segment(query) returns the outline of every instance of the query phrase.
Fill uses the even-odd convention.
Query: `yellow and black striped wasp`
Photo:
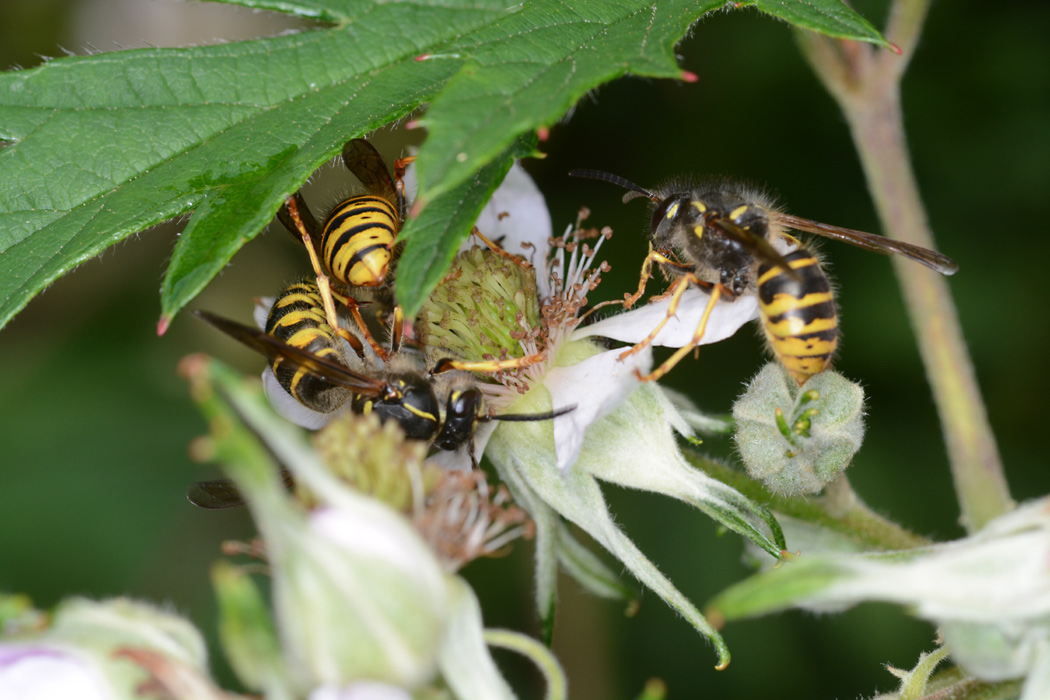
[[[294,236],[302,240],[307,248],[328,325],[353,344],[349,332],[339,326],[334,299],[349,308],[363,336],[379,356],[385,358],[388,354],[373,338],[360,314],[352,291],[359,288],[375,288],[388,285],[398,251],[397,235],[403,223],[406,209],[403,181],[406,166],[414,160],[414,155],[396,160],[392,178],[382,157],[370,143],[363,139],[353,139],[346,143],[341,154],[345,166],[366,187],[367,193],[352,196],[336,204],[319,227],[301,193],[290,196],[278,212],[278,218]],[[401,339],[401,317],[399,308],[395,306],[395,319],[391,334],[392,345],[396,351]],[[335,281],[338,290],[333,290],[331,280]]]
[[[536,421],[553,419],[574,409],[568,406],[547,413],[490,415],[485,408],[482,393],[469,371],[497,371],[535,361],[530,357],[509,360],[470,363],[445,358],[432,363],[420,353],[408,348],[368,365],[357,354],[364,350],[361,339],[348,332],[353,353],[344,350],[344,337],[329,326],[317,286],[311,279],[290,285],[274,301],[264,331],[199,310],[196,315],[237,340],[267,357],[277,384],[302,406],[321,414],[330,414],[347,407],[356,413],[375,413],[382,421],[395,420],[409,439],[426,441],[439,450],[455,451],[465,447],[472,463],[476,465],[473,440],[478,424],[491,421]],[[190,500],[203,508],[222,508],[239,504],[239,493],[227,481],[197,483],[190,489]]]
[[[643,196],[653,204],[648,253],[644,263],[637,291],[624,302],[629,309],[642,295],[655,263],[673,281],[667,315],[647,337],[626,352],[635,353],[650,344],[676,311],[680,298],[691,283],[711,290],[709,301],[691,340],[645,378],[646,382],[660,378],[701,343],[710,313],[720,298],[730,301],[749,291],[757,293],[763,330],[771,350],[799,385],[829,366],[838,342],[837,312],[831,285],[816,256],[786,231],[793,229],[839,240],[879,254],[899,254],[947,276],[957,272],[958,264],[938,252],[881,236],[822,223],[788,214],[777,208],[768,195],[730,178],[699,181],[677,180],[650,191],[614,174],[592,170],[573,170],[569,175],[606,181],[628,189],[624,202]]]

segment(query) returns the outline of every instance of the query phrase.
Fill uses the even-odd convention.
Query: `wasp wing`
[[[919,263],[944,275],[951,275],[958,271],[959,265],[943,254],[926,248],[878,235],[830,225],[782,213],[779,218],[785,225],[791,228],[841,241],[869,251],[885,255],[898,254]]]
[[[302,240],[304,234],[313,241],[317,237],[320,229],[301,193],[297,192],[292,196],[295,204],[295,215],[290,211],[287,199],[278,211],[277,217],[296,240]]]
[[[187,499],[194,505],[202,509],[215,510],[225,509],[244,505],[246,501],[232,480],[225,479],[197,482],[190,485],[187,491]]]
[[[192,483],[187,490],[187,499],[194,505],[202,509],[219,510],[245,505],[246,501],[234,482],[230,478]],[[294,486],[294,479],[287,469],[281,468],[282,482],[286,489],[291,490]]]
[[[366,187],[370,193],[378,195],[393,203],[398,201],[396,189],[385,162],[376,149],[367,141],[363,139],[353,139],[344,146],[342,153],[342,157],[346,166]]]
[[[353,370],[342,364],[325,359],[305,350],[293,346],[273,336],[256,329],[205,311],[197,310],[194,314],[249,347],[262,354],[272,361],[280,359],[315,376],[326,380],[336,385],[348,388],[358,394],[369,396],[381,396],[388,390],[389,384],[385,381],[369,377]]]

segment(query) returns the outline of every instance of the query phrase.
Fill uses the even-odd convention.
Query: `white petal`
[[[261,297],[256,300],[253,309],[253,319],[257,326],[261,330],[265,330],[270,310],[271,310],[276,297]]]
[[[648,373],[652,364],[651,348],[646,348],[641,352],[630,356],[624,361],[618,360],[624,351],[619,349],[604,352],[567,367],[555,367],[548,371],[544,383],[551,395],[552,405],[556,408],[575,405],[575,410],[555,419],[553,425],[558,469],[564,474],[576,461],[588,426],[613,411],[640,384],[634,372]]]
[[[292,423],[311,430],[316,430],[326,425],[335,414],[318,412],[308,408],[298,401],[278,383],[271,367],[267,366],[262,375],[263,389],[269,403],[277,413]]]
[[[670,297],[627,312],[606,318],[596,323],[581,328],[574,332],[573,339],[595,336],[602,336],[629,343],[639,343],[667,316]],[[652,344],[671,347],[682,347],[689,343],[697,329],[709,299],[709,293],[693,286],[682,295],[675,317],[670,318]],[[712,310],[700,345],[718,342],[731,336],[748,321],[758,318],[758,303],[756,294],[747,294],[731,302],[720,300]]]
[[[522,256],[539,267],[546,258],[552,231],[551,218],[542,194],[531,177],[519,163],[515,162],[478,217],[476,224],[481,233],[510,253]],[[460,251],[468,249],[472,243],[469,238]]]

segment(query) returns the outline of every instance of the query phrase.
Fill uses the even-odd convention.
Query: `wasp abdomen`
[[[393,203],[382,197],[371,195],[363,195],[351,198],[337,205],[327,218],[322,228],[321,246],[324,263],[338,281],[351,286],[377,286],[383,283],[391,261],[394,241],[399,225],[399,214]]]
[[[276,299],[267,318],[265,332],[296,348],[333,362],[345,365],[338,338],[327,322],[318,288],[313,282],[303,281],[294,284],[285,289]],[[348,400],[348,390],[313,374],[303,367],[297,367],[278,356],[271,365],[278,383],[304,406],[319,412],[332,412]]]
[[[764,332],[774,354],[799,384],[828,367],[837,346],[838,334],[837,314],[831,285],[815,256],[803,248],[799,248],[784,257],[800,278],[795,280],[782,268],[764,262],[758,269],[758,292]]]

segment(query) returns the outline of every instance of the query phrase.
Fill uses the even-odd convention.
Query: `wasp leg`
[[[618,359],[622,360],[639,352],[651,344],[662,329],[676,315],[678,305],[682,296],[691,282],[702,286],[706,284],[697,278],[691,272],[682,276],[674,283],[669,291],[671,298],[666,315],[654,329],[641,341],[631,348],[620,355]]]
[[[394,160],[394,174],[395,190],[402,208],[404,208],[404,202],[405,197],[404,190],[404,177],[406,172],[407,166],[416,161],[416,156],[408,156]]]
[[[395,305],[393,313],[393,324],[391,334],[391,352],[395,353],[400,349],[403,338],[404,322],[404,313],[401,305]]]
[[[471,234],[479,239],[493,252],[507,259],[524,270],[532,269],[533,265],[519,256],[505,250],[497,244],[482,234],[475,225],[472,229]]]
[[[699,323],[689,343],[680,348],[663,363],[649,374],[643,376],[636,370],[636,375],[640,381],[655,381],[659,379],[672,369],[676,364],[693,350],[698,348],[706,329],[709,318],[717,302],[724,292],[730,298],[728,291],[721,284],[714,284],[709,299]],[[672,299],[665,322],[672,314],[672,309],[676,307],[681,294],[676,291],[677,297]]]
[[[287,198],[280,217],[283,223],[298,232],[308,252],[312,268],[316,277],[318,289],[327,322],[336,334],[346,340],[361,356],[363,349],[360,340],[339,324],[334,301],[334,295],[329,278],[325,273],[318,258],[312,235],[316,228],[309,228],[316,225],[301,195],[297,194]],[[390,356],[374,341],[358,311],[356,301],[339,294],[340,301],[349,307],[356,322],[375,351],[385,361]]]
[[[652,264],[655,256],[660,255],[653,248],[650,241],[648,253],[643,263],[640,275],[638,288],[634,294],[624,294],[624,308],[629,309],[639,300],[644,293],[645,288],[652,275]]]
[[[452,370],[469,371],[487,373],[493,373],[530,366],[542,361],[544,357],[542,354],[534,354],[518,358],[511,358],[503,360],[490,360],[474,362],[461,361],[448,358],[443,358],[437,362],[431,372],[436,374]]]

